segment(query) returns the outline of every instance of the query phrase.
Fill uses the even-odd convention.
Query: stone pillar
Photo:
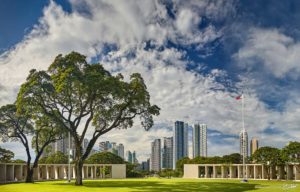
[[[16,181],[21,181],[22,179],[22,165],[15,165],[14,170],[15,174],[14,172],[15,178],[18,180]]]
[[[58,167],[56,166],[54,166],[54,179],[58,179],[59,178]]]
[[[69,174],[68,170],[68,166],[63,165],[63,177],[64,179],[68,179],[68,172]]]
[[[94,170],[93,174],[95,179],[97,178],[96,171],[97,167],[95,166],[93,166],[93,172]]]
[[[245,170],[246,168],[246,178],[251,178],[251,169],[249,165],[246,165]]]
[[[221,178],[225,178],[225,167],[223,166],[221,166]]]
[[[205,178],[209,178],[208,173],[209,175],[208,171],[209,173],[208,169],[208,166],[205,166]]]
[[[265,166],[263,165],[261,165],[261,168],[262,172],[261,170],[262,175],[262,179],[265,179],[267,174],[266,174],[265,170]]]
[[[276,179],[276,167],[275,166],[271,166],[270,171],[270,179],[273,179],[271,180]]]
[[[281,179],[279,180],[285,179],[284,175],[285,175],[284,171],[284,167],[282,166],[277,166],[277,171],[278,175],[277,179]]]
[[[213,178],[217,178],[217,168],[214,164],[213,169]]]
[[[242,170],[241,172],[241,166],[239,165],[237,166],[238,172],[238,178],[241,178],[241,174]]]
[[[290,165],[286,165],[286,168],[287,180],[293,180],[293,167]]]
[[[230,178],[234,178],[233,173],[234,172],[233,167],[234,166],[230,165],[229,170],[229,174]]]
[[[296,180],[300,180],[300,165],[294,165],[295,181]]]
[[[49,180],[50,178],[49,172],[49,168],[47,164],[45,167],[46,167],[46,180]]]
[[[253,165],[253,179],[257,179],[258,178],[258,174],[257,167],[256,165]]]
[[[72,177],[74,180],[76,177],[76,170],[74,165],[72,168],[73,171],[71,172],[73,172]]]

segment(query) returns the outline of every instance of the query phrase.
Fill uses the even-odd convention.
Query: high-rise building
[[[124,159],[124,146],[121,142],[117,147],[118,156],[119,156]]]
[[[188,157],[188,124],[181,121],[177,121],[176,120],[174,129],[173,146],[173,169],[175,169],[176,164],[177,160],[179,160],[185,157]]]
[[[104,152],[109,151],[112,147],[111,143],[108,141],[104,141],[99,143],[100,152]]]
[[[149,161],[143,161],[141,164],[141,170],[145,171],[149,171]]]
[[[162,160],[162,168],[172,169],[173,167],[173,137],[164,137],[164,143],[162,157],[163,155]]]
[[[137,160],[136,155],[136,151],[133,151],[132,156],[132,162],[133,164],[138,163]]]
[[[132,163],[133,161],[133,159],[131,151],[127,151],[126,154],[127,160],[126,158],[127,162]]]
[[[66,155],[70,154],[72,159],[75,157],[75,149],[74,140],[72,136],[70,139],[70,153],[69,150],[69,138],[67,137],[63,137],[62,139],[58,140],[55,142],[50,144],[51,150],[49,151],[45,151],[42,155],[42,157],[46,157],[59,151],[65,154]]]
[[[150,170],[156,171],[160,171],[161,167],[161,140],[159,139],[155,139],[151,144],[151,155],[150,166]]]
[[[250,142],[250,151],[251,155],[253,155],[255,151],[259,148],[258,140],[256,138],[252,138]]]
[[[205,124],[195,124],[193,128],[193,136],[192,140],[193,144],[193,158],[198,157],[196,156],[207,157],[207,125]]]
[[[246,131],[246,130],[243,129],[240,133],[240,153],[242,156],[246,158],[247,156],[248,158],[248,135]]]

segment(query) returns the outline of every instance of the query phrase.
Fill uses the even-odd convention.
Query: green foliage
[[[119,156],[114,154],[110,152],[100,152],[92,155],[85,161],[85,163],[90,164],[123,164],[124,162],[124,160],[120,157]]]
[[[14,160],[10,161],[13,163],[22,163],[22,164],[26,163],[26,161],[19,159]]]
[[[282,158],[283,158],[285,162],[296,163],[300,163],[300,142],[290,142],[289,144],[282,149]]]
[[[268,147],[262,147],[256,150],[252,157],[255,162],[261,163],[261,164],[273,166],[275,165],[279,165],[283,163],[280,152],[280,150],[276,148],[270,147],[266,146]]]
[[[11,162],[11,159],[14,158],[14,153],[12,151],[5,149],[1,147],[0,148],[0,162],[4,163]]]
[[[67,164],[68,162],[68,156],[63,153],[59,151],[55,153],[50,155],[51,156],[41,158],[39,161],[39,163],[44,164]]]
[[[234,154],[226,155],[223,156],[221,161],[223,162],[221,163],[233,164],[237,164],[242,163],[242,156],[238,153],[232,153]]]
[[[169,178],[173,177],[177,177],[181,176],[181,172],[177,171],[179,170],[168,169],[164,169],[162,170],[157,174],[161,177]]]

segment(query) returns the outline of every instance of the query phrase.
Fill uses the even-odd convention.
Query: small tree
[[[0,108],[0,137],[2,141],[17,141],[21,142],[25,149],[27,157],[27,169],[26,182],[33,182],[33,174],[34,168],[36,168],[38,164],[38,161],[44,150],[49,144],[56,141],[59,137],[60,130],[57,124],[52,121],[47,117],[41,116],[37,114],[34,116],[29,115],[28,111],[23,110],[20,109],[21,113],[17,114],[17,110],[15,105],[9,104]],[[35,151],[36,155],[32,165],[31,164],[32,157],[30,153],[30,144]],[[29,143],[29,137],[32,137],[32,144]]]
[[[285,162],[292,163],[294,163],[299,164],[295,167],[298,169],[299,172],[300,168],[299,166],[300,162],[300,142],[290,142],[289,144],[282,149],[282,158],[283,158]]]
[[[134,117],[140,117],[142,127],[147,130],[151,128],[153,124],[153,115],[159,115],[159,108],[155,105],[150,105],[150,97],[143,79],[140,74],[136,73],[132,74],[129,82],[124,81],[122,75],[113,76],[99,64],[87,64],[86,57],[76,52],[73,52],[65,56],[58,55],[50,66],[47,71],[40,71],[32,70],[26,82],[22,85],[18,98],[18,107],[25,105],[33,111],[37,113],[42,113],[47,116],[62,124],[62,128],[70,133],[74,140],[75,151],[76,185],[82,185],[82,169],[84,160],[87,158],[95,143],[100,136],[114,129],[124,129],[132,127]],[[82,143],[88,131],[92,136],[85,151],[82,148]]]
[[[280,150],[276,148],[270,147],[262,147],[255,151],[255,152],[252,157],[255,161],[264,165],[267,167],[267,176],[270,181],[270,173],[271,167],[283,164],[282,158],[281,157]]]
[[[12,161],[10,160],[14,158],[14,153],[12,151],[5,149],[1,147],[0,148],[0,162],[5,163]]]

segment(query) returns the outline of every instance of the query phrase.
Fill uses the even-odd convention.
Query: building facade
[[[161,169],[161,140],[159,139],[155,139],[151,144],[151,155],[150,166],[150,170],[156,171],[160,171]]]
[[[244,157],[246,157],[244,158],[248,157],[248,135],[246,130],[242,130],[240,133],[240,154]]]
[[[185,157],[188,157],[188,124],[181,121],[176,121],[175,124],[174,128],[173,147],[173,169],[175,169],[176,164],[177,160],[179,160]]]
[[[203,157],[207,157],[207,125],[205,124],[195,124],[193,128],[193,136],[192,140],[193,146],[193,158],[200,156]]]
[[[124,146],[121,142],[117,147],[118,156],[122,158],[123,160],[124,158]]]
[[[162,168],[171,169],[173,168],[173,137],[164,137],[164,143],[162,157]]]
[[[132,163],[133,161],[132,155],[131,151],[127,151],[126,154],[126,158],[127,162]]]
[[[259,144],[257,139],[256,138],[252,138],[250,142],[250,154],[253,155],[255,151],[259,148]]]

